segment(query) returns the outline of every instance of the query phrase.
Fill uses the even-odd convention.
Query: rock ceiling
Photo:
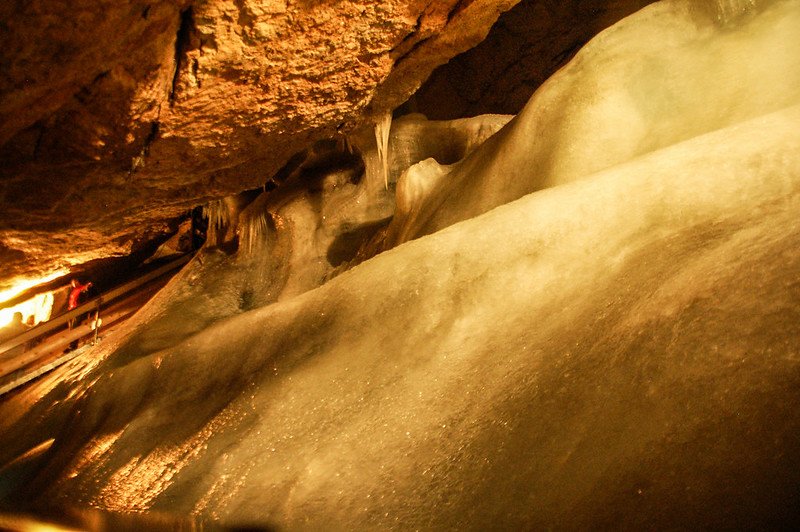
[[[344,0],[226,0],[186,1],[36,0],[3,3],[0,7],[0,206],[0,290],[20,276],[33,276],[102,256],[125,253],[169,228],[171,221],[194,205],[263,184],[293,155],[317,140],[345,135],[406,102],[437,67],[481,42],[500,15],[520,0]],[[648,2],[640,0],[569,2],[527,0],[512,10],[483,46],[440,69],[419,96],[421,111],[434,114],[443,101],[453,102],[445,114],[517,111],[538,83],[593,34]],[[453,80],[465,90],[454,99]]]

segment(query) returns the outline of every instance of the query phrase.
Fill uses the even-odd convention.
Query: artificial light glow
[[[79,529],[48,523],[40,522],[34,519],[24,516],[16,516],[10,515],[8,516],[0,516],[0,528],[11,530],[18,530],[22,532],[78,532]]]
[[[30,318],[33,317],[33,323],[28,325],[35,325],[48,320],[51,315],[53,306],[54,298],[53,292],[47,292],[42,294],[39,294],[30,299],[12,307],[0,309],[0,327],[4,327],[11,323],[14,313],[19,312],[22,314],[24,323],[28,323]]]
[[[32,315],[34,325],[50,319],[54,297],[52,292],[47,292],[36,296],[14,306],[0,309],[0,327],[4,327],[11,323],[15,312],[21,312],[23,316],[23,322],[27,322]],[[0,292],[0,305],[31,288],[51,281],[66,274],[67,270],[59,270],[46,276],[38,278],[27,278],[17,283],[11,288]]]
[[[66,270],[59,270],[44,277],[36,278],[28,278],[20,281],[11,288],[1,291],[0,292],[0,304],[1,304],[17,296],[27,290],[38,285],[46,283],[64,275],[69,272]]]

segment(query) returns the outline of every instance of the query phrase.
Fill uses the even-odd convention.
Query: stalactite
[[[391,128],[392,118],[391,112],[386,112],[375,125],[375,134],[377,145],[378,155],[381,171],[383,175],[384,186],[388,191],[389,167],[389,137]]]
[[[207,241],[213,244],[218,242],[220,235],[224,233],[224,229],[230,225],[231,219],[230,212],[224,200],[216,200],[209,203],[203,207],[203,216],[208,219]]]
[[[238,227],[239,241],[239,252],[251,253],[267,240],[267,232],[268,228],[267,219],[267,212],[261,211],[241,215]]]

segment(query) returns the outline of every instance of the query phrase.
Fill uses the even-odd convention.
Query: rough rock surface
[[[474,48],[437,68],[415,96],[414,109],[433,119],[446,119],[492,113],[516,114],[523,108],[535,90],[596,34],[655,0],[524,0],[501,16],[486,39]]]
[[[406,0],[374,1],[299,0],[113,1],[17,0],[0,5],[0,243],[0,289],[19,274],[31,275],[111,253],[120,253],[166,228],[165,222],[197,203],[262,184],[292,156],[315,140],[345,132],[406,100],[439,64],[479,43],[500,14],[519,0]]]

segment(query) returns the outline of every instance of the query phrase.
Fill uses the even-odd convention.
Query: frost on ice
[[[125,335],[109,339],[89,360],[74,364],[0,405],[0,464],[53,437],[55,443],[24,482],[0,477],[7,498],[127,511],[200,515],[226,523],[267,523],[289,529],[406,529],[735,527],[747,523],[779,527],[797,519],[800,478],[800,228],[800,2],[758,2],[735,13],[733,2],[702,3],[674,1],[656,3],[602,33],[536,93],[522,113],[493,135],[508,119],[482,118],[454,126],[411,117],[393,121],[386,160],[388,189],[398,198],[384,197],[378,210],[366,205],[375,140],[357,141],[368,175],[361,180],[329,164],[316,190],[260,196],[237,217],[260,224],[236,256],[207,249],[132,320]],[[384,227],[330,260],[333,243],[370,223]],[[479,124],[487,124],[481,143],[425,141],[427,134],[472,140],[481,136]],[[443,146],[462,146],[448,158]]]

